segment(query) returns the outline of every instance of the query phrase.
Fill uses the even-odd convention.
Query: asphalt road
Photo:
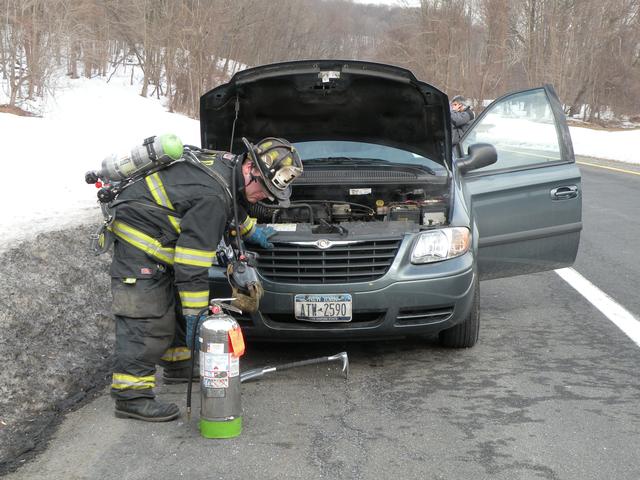
[[[288,372],[243,385],[244,433],[236,439],[219,441],[201,439],[197,429],[198,394],[194,395],[196,418],[164,424],[151,424],[114,418],[108,392],[65,418],[46,451],[7,477],[11,479],[173,479],[182,477],[219,479],[367,479],[374,478],[439,479],[640,479],[640,422],[640,348],[554,272],[481,283],[482,326],[480,342],[473,349],[457,351],[440,348],[434,340],[300,345],[250,344],[243,368],[347,351],[351,361],[351,377],[345,382],[334,366],[317,366]],[[640,175],[582,165],[584,193],[584,233],[575,269],[640,319],[640,302],[636,289],[640,262],[636,253],[640,231],[635,217],[640,199]],[[159,386],[160,397],[185,405],[184,386]]]

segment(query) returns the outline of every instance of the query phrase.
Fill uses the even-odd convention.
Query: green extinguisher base
[[[199,424],[201,435],[205,438],[218,438],[220,439],[238,437],[242,431],[242,417],[238,417],[228,421],[212,421],[201,419]]]

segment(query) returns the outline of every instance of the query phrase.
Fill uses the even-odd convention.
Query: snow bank
[[[599,158],[621,161],[631,163],[640,164],[640,155],[638,151],[640,144],[640,129],[625,131],[618,131],[612,132],[579,127],[570,127],[570,130],[575,154]]]
[[[137,87],[127,86],[125,78],[119,77],[108,83],[101,78],[69,80],[55,98],[45,107],[50,113],[43,118],[20,117],[8,114],[0,114],[0,129],[3,147],[0,162],[0,201],[3,213],[0,217],[0,253],[17,241],[32,238],[36,233],[59,229],[89,221],[96,222],[100,217],[95,188],[83,182],[85,172],[99,167],[103,158],[113,152],[125,152],[148,136],[164,133],[175,133],[186,143],[200,145],[199,122],[182,115],[168,113],[159,100],[140,97]]]

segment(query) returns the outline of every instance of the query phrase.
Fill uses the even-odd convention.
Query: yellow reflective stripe
[[[154,388],[156,384],[150,385],[132,385],[124,383],[111,383],[111,388],[119,390],[130,389],[147,389]]]
[[[161,360],[169,362],[175,362],[187,360],[191,358],[190,350],[186,347],[174,347],[166,350],[161,359]]]
[[[176,232],[179,233],[181,232],[180,222],[180,218],[175,217],[170,215],[168,215],[169,222],[170,222]]]
[[[216,255],[215,251],[200,250],[176,246],[174,260],[176,264],[181,264],[194,266],[209,267],[211,266]]]
[[[202,308],[207,306],[209,301],[209,290],[203,291],[180,291],[179,294],[181,301],[182,306],[186,308]]]
[[[169,209],[174,210],[174,207],[169,199],[163,184],[159,175],[159,173],[155,173],[147,176],[145,179],[150,192],[157,203],[162,206]]]
[[[147,389],[155,387],[155,376],[151,375],[142,377],[119,373],[113,373],[111,387],[115,389]]]
[[[173,210],[175,210],[167,194],[158,172],[148,176],[145,179],[149,190],[157,204],[166,208]],[[173,216],[167,215],[169,222],[177,233],[181,232],[179,219]]]
[[[240,224],[241,230],[241,235],[245,235],[250,232],[253,228],[257,221],[255,218],[248,217]]]
[[[174,264],[174,248],[163,247],[159,241],[148,235],[120,221],[116,220],[112,224],[110,228],[117,237],[139,249],[146,253],[152,257],[160,260],[168,264]]]

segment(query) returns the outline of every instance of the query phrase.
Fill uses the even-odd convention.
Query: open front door
[[[482,142],[494,145],[499,156],[496,163],[464,174],[462,182],[476,227],[479,248],[478,265],[481,279],[506,277],[570,266],[576,258],[581,228],[581,177],[575,162],[571,140],[562,109],[554,90],[550,85],[540,88],[510,94],[497,100],[485,109],[462,139],[455,153],[459,157],[467,152],[469,145]]]

